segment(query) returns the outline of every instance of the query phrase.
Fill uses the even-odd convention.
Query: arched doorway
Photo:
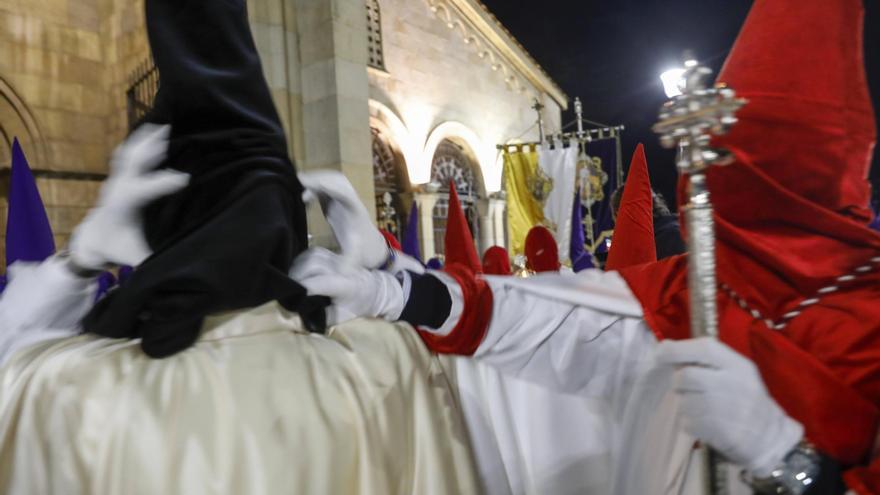
[[[23,149],[27,152],[31,167],[41,168],[47,166],[45,144],[35,118],[26,104],[6,81],[0,78],[0,169],[10,167],[12,140],[17,137]],[[0,193],[0,197],[5,197],[5,188]]]
[[[405,227],[405,215],[403,195],[408,189],[408,181],[403,160],[386,134],[377,127],[371,127],[373,168],[377,221],[379,227],[389,231],[399,238]]]
[[[437,147],[432,161],[431,182],[438,186],[440,197],[435,204],[433,212],[434,250],[435,254],[445,254],[444,242],[449,208],[449,202],[448,198],[450,181],[454,184],[458,193],[471,233],[475,240],[480,238],[480,226],[478,206],[478,201],[483,197],[483,188],[480,179],[478,164],[468,149],[450,139],[444,139]]]

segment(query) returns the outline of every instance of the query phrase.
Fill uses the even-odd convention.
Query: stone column
[[[300,169],[328,168],[342,171],[350,180],[369,211],[372,218],[376,218],[373,180],[368,101],[367,50],[366,12],[363,0],[294,0],[298,41],[302,98],[302,126],[304,139],[303,158]],[[328,227],[318,209],[312,209],[309,216],[310,230],[316,245],[331,246],[335,244]]]
[[[489,217],[492,227],[492,244],[508,248],[507,243],[504,218],[506,214],[506,199],[502,196],[496,194],[489,198]]]
[[[418,192],[413,194],[413,200],[418,205],[419,213],[419,238],[421,245],[421,252],[425,262],[435,256],[434,243],[433,209],[440,196],[436,193],[430,193]]]
[[[490,199],[479,199],[476,204],[479,215],[480,231],[479,239],[477,239],[478,255],[481,257],[486,250],[496,244],[495,239],[492,205]]]
[[[304,136],[302,126],[302,87],[299,36],[297,30],[297,21],[298,11],[294,1],[286,0],[248,0],[248,10],[252,33],[260,56],[265,77],[273,97],[281,122],[285,129],[288,141],[289,152],[298,167],[302,168],[304,161]]]

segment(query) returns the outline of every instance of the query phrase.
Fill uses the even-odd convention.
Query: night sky
[[[572,99],[577,96],[584,102],[585,116],[592,120],[614,125],[626,125],[623,144],[625,165],[638,141],[646,144],[653,186],[673,204],[675,179],[674,152],[661,148],[650,129],[665,98],[658,76],[663,70],[678,65],[684,49],[692,49],[700,60],[718,72],[731,47],[752,3],[748,0],[547,0],[540,2],[513,2],[509,0],[482,0]],[[865,0],[867,13],[866,57],[876,108],[880,109],[880,0]],[[872,174],[876,196],[880,185],[880,151],[877,151]],[[573,105],[563,116],[564,124],[574,119]]]

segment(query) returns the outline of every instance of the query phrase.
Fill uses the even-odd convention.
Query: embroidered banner
[[[578,179],[581,190],[581,198],[583,210],[583,221],[587,251],[593,254],[607,252],[606,241],[613,232],[614,224],[610,199],[612,194],[618,186],[617,159],[617,141],[613,138],[587,142],[585,148],[589,161],[578,160]]]
[[[543,191],[547,184],[542,180],[538,180],[538,153],[532,150],[519,148],[514,152],[506,151],[504,155],[504,178],[507,197],[507,209],[509,244],[510,252],[513,256],[524,254],[524,246],[525,238],[529,230],[535,225],[541,224],[544,220],[543,208],[541,204],[532,193],[532,188],[537,188]]]

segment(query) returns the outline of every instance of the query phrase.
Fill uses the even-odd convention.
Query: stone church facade
[[[456,184],[479,248],[505,243],[504,201],[501,189],[502,162],[495,145],[509,142],[538,140],[534,102],[543,105],[542,115],[547,132],[559,132],[561,110],[567,106],[567,97],[478,0],[250,0],[248,4],[252,29],[295,162],[300,169],[331,168],[346,173],[381,226],[402,232],[413,204],[420,206],[420,242],[425,258],[441,253],[449,180]],[[0,0],[0,235],[4,234],[11,144],[14,136],[19,138],[35,174],[59,247],[92,204],[113,148],[125,137],[131,123],[150,101],[156,78],[150,67],[142,0]],[[310,212],[310,229],[315,244],[332,245],[332,238],[318,211]]]

